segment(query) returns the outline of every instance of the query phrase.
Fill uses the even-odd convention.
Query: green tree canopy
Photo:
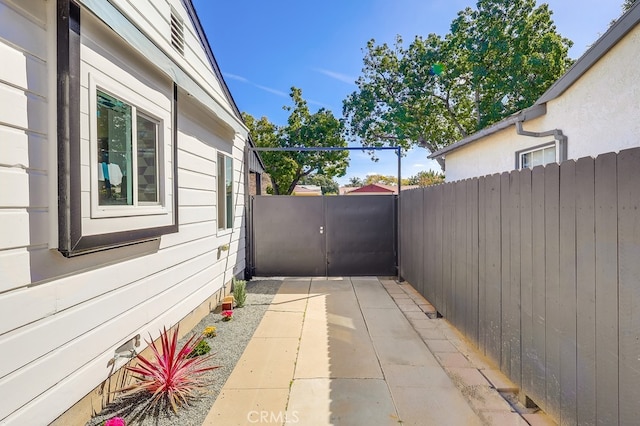
[[[631,7],[635,4],[636,0],[624,0],[623,6],[622,7],[624,12],[628,11]]]
[[[335,194],[335,195],[339,194],[339,184],[331,178],[325,175],[317,174],[310,174],[310,175],[303,177],[299,180],[299,184],[306,185],[312,185],[321,186],[322,194],[325,195]]]
[[[406,48],[400,35],[394,45],[378,45],[371,39],[366,46],[362,74],[356,82],[358,88],[343,102],[343,112],[349,137],[367,146],[398,145],[406,149],[417,143],[434,152],[533,103],[572,64],[567,53],[573,42],[558,35],[547,4],[536,7],[536,0],[479,0],[476,9],[468,8],[460,12],[451,25],[451,32],[443,37],[432,33],[426,37],[417,36]]]
[[[323,108],[312,114],[309,110],[307,103],[302,97],[302,91],[292,86],[290,96],[294,105],[283,107],[290,112],[286,126],[277,126],[264,117],[257,120],[249,114],[243,113],[244,120],[250,131],[251,136],[257,147],[284,147],[289,148],[312,147],[346,147],[347,143],[343,136],[343,123],[335,118],[331,112]],[[314,151],[312,152],[261,152],[267,173],[271,176],[274,194],[290,195],[300,179],[313,173],[321,174],[329,178],[344,176],[349,163],[349,151]]]
[[[422,187],[444,183],[445,179],[444,174],[430,170],[426,171],[421,171],[414,175],[408,178],[409,185],[418,185]]]
[[[352,177],[350,177],[348,182],[347,185],[347,186],[354,187],[362,187],[364,184],[363,180],[360,178],[356,176]]]

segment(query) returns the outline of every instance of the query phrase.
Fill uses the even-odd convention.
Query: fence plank
[[[435,214],[435,232],[433,244],[438,246],[435,252],[435,274],[436,282],[434,283],[435,297],[434,301],[431,303],[435,303],[436,309],[441,312],[443,308],[443,288],[444,284],[443,275],[443,264],[444,250],[443,237],[444,239],[443,228],[444,205],[443,203],[444,185],[440,185],[435,188],[434,197],[436,203]]]
[[[596,370],[595,355],[596,351],[595,338],[596,331],[595,280],[595,250],[594,175],[594,158],[582,158],[577,161],[576,168],[576,288],[577,295],[576,306],[576,323],[577,355],[576,359],[577,389],[577,424],[596,424]]]
[[[533,295],[532,238],[532,186],[530,169],[523,169],[520,173],[520,253],[521,263],[520,267],[521,293],[520,303],[521,309],[521,369],[522,373],[521,384],[521,389],[524,395],[531,397],[532,389],[534,365],[533,358]]]
[[[414,228],[413,237],[417,251],[413,258],[415,262],[413,266],[413,270],[416,277],[416,289],[422,294],[424,294],[424,280],[423,267],[425,252],[425,241],[423,238],[423,229],[425,225],[424,220],[424,204],[423,202],[424,192],[423,188],[414,190],[414,197],[412,205],[414,206],[415,211],[413,224]]]
[[[487,355],[498,365],[502,365],[501,336],[501,322],[502,318],[501,305],[501,252],[500,199],[501,193],[500,188],[501,178],[499,174],[487,177],[486,183],[486,192],[485,196],[487,200],[486,229],[486,297],[487,309],[486,313],[487,323]]]
[[[452,307],[453,294],[455,290],[455,283],[452,279],[453,255],[453,248],[455,236],[455,228],[453,224],[454,214],[454,185],[444,185],[443,214],[443,291],[443,300],[441,312],[444,317],[449,318],[454,317],[454,313]]]
[[[500,342],[501,352],[501,369],[507,376],[511,376],[511,331],[510,326],[512,322],[509,317],[510,313],[509,305],[511,297],[510,278],[511,280],[510,268],[511,264],[510,259],[510,234],[511,230],[510,223],[510,206],[511,202],[510,185],[510,178],[508,173],[502,173],[500,176],[500,202],[499,213],[500,223],[499,227],[500,235],[500,256],[501,276],[500,285],[501,289],[499,302],[501,314],[500,322],[501,326]]]
[[[561,396],[560,397],[560,424],[577,424],[576,379],[576,359],[577,355],[576,342],[576,321],[577,317],[576,306],[576,206],[575,198],[576,190],[576,165],[574,161],[567,161],[561,164],[560,173],[560,181],[559,254],[560,268],[559,297],[560,363],[559,367]]]
[[[487,207],[487,184],[486,177],[481,177],[478,181],[478,245],[479,249],[478,262],[478,323],[478,339],[480,351],[487,356],[487,342],[488,330],[487,307],[487,298],[486,294],[487,282],[487,245],[486,241],[487,237],[486,223]]]
[[[595,162],[595,219],[596,241],[596,384],[596,405],[597,423],[602,424],[618,424],[618,317],[612,313],[618,310],[618,279],[617,268],[618,256],[617,243],[618,239],[617,226],[617,161],[615,153],[599,155]]]
[[[640,418],[640,406],[637,401],[640,394],[640,322],[640,264],[640,192],[637,187],[640,180],[640,149],[636,148],[620,152],[618,156],[618,203],[619,273],[619,369],[621,373],[619,377],[619,424],[630,424],[637,423]]]
[[[546,319],[545,256],[545,182],[544,167],[535,167],[532,172],[532,273],[533,280],[532,297],[533,335],[531,355],[532,373],[532,383],[530,396],[541,408],[546,409],[546,388],[545,384],[546,372]]]
[[[509,176],[509,209],[508,213],[510,220],[510,245],[509,249],[510,263],[509,270],[510,274],[509,285],[510,292],[507,306],[508,310],[508,332],[510,359],[510,377],[515,384],[521,387],[521,319],[520,311],[521,297],[521,246],[520,193],[520,172],[512,172]]]
[[[469,301],[467,320],[468,337],[477,345],[478,341],[478,179],[471,179],[466,181],[467,191],[467,230],[466,234],[467,238],[467,277],[468,281],[467,290],[467,297]]]
[[[466,321],[468,306],[468,301],[466,296],[467,290],[467,285],[466,230],[467,232],[466,219],[467,206],[466,203],[466,184],[463,180],[455,184],[455,218],[454,216],[455,230],[454,261],[452,269],[455,285],[452,303],[455,319],[454,323],[464,334],[468,333]]]
[[[401,261],[402,265],[401,272],[401,276],[414,286],[416,286],[414,271],[416,261],[415,254],[417,250],[416,243],[414,239],[415,229],[415,222],[414,218],[417,214],[414,201],[413,191],[403,191],[401,194],[401,228],[403,236],[401,243]]]
[[[545,167],[545,241],[546,245],[545,258],[546,322],[546,364],[546,412],[556,418],[560,418],[560,341],[561,337],[559,331],[560,326],[559,311],[559,271],[560,265],[559,254],[559,166],[555,164],[550,164]]]
[[[435,216],[433,212],[433,194],[434,188],[423,188],[423,209],[424,213],[423,220],[422,236],[424,247],[424,260],[422,265],[424,281],[423,282],[423,296],[434,304],[433,293],[434,272],[435,244],[433,240],[435,224],[434,220]]]

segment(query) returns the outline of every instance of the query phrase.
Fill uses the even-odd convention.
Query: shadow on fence
[[[402,276],[413,285],[451,322],[519,386],[522,392],[562,424],[635,424],[640,416],[640,406],[637,402],[640,384],[640,148],[589,158],[467,180],[403,192],[401,208]]]

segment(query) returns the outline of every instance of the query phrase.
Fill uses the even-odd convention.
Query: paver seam
[[[476,393],[477,385],[467,385],[454,373],[448,370],[440,357],[436,356],[436,360],[443,368],[446,373],[460,390],[472,409],[480,418],[485,424],[490,425],[489,418],[485,415],[490,412],[511,413],[517,414],[525,424],[530,424],[524,415],[525,413],[519,413],[512,407],[507,399],[491,385],[488,390],[500,398],[509,406],[509,411],[505,410],[497,410],[493,408],[482,408],[482,399],[472,398]],[[401,289],[409,296],[411,301],[416,305],[427,304],[432,306],[430,302],[416,291],[407,281],[403,284],[396,282],[397,287]],[[383,285],[398,307],[414,329],[415,328],[409,317],[416,311],[405,310],[407,299],[399,299],[394,298],[388,287]],[[476,370],[484,376],[481,369],[475,368],[473,361],[460,349],[459,344],[466,344],[461,341],[452,344],[463,357],[465,357]],[[443,333],[447,341],[453,341],[447,333]],[[425,343],[427,339],[418,333]],[[425,311],[425,317],[431,319],[426,313]],[[431,350],[427,344],[428,351]],[[399,300],[405,303],[398,303]],[[432,319],[437,321],[440,319]]]
[[[403,421],[400,417],[398,406],[386,376],[385,371],[381,362],[380,355],[377,348],[373,343],[373,339],[369,325],[366,320],[364,314],[359,298],[352,280],[349,278],[357,303],[358,308],[361,316],[362,316],[366,329],[374,351],[378,365],[382,374],[382,379],[386,386],[388,391],[395,411],[395,415],[399,422]],[[382,284],[378,278],[378,281],[382,286],[388,294],[390,294],[386,288]]]

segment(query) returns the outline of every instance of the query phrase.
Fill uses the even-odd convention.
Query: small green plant
[[[150,406],[156,406],[164,402],[169,403],[175,413],[178,407],[187,404],[190,399],[196,396],[197,392],[208,384],[200,378],[200,374],[219,367],[204,365],[213,355],[190,358],[188,356],[204,337],[195,335],[188,339],[182,348],[178,348],[178,326],[172,334],[165,328],[160,335],[160,349],[153,340],[147,341],[155,359],[150,360],[140,354],[137,355],[138,366],[128,366],[124,368],[134,373],[134,377],[137,381],[133,384],[117,390],[115,392],[149,392],[152,396]]]
[[[197,356],[201,356],[206,354],[210,352],[211,348],[209,344],[204,340],[201,340],[192,350],[188,355],[188,358],[192,358]]]
[[[211,338],[216,336],[217,334],[217,328],[214,326],[207,326],[203,331],[203,335],[208,338]]]
[[[234,278],[233,283],[233,292],[234,298],[236,302],[236,306],[239,308],[243,307],[246,301],[246,295],[247,297],[246,288],[246,280],[238,280]]]

